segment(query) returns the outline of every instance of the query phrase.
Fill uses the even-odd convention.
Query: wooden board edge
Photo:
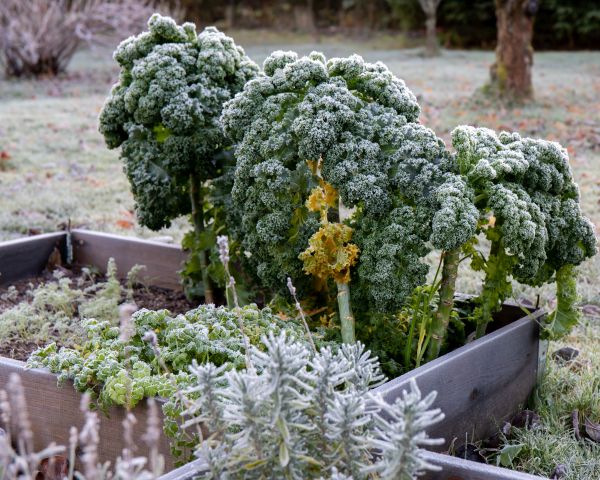
[[[0,241],[0,248],[8,247],[30,243],[35,244],[35,243],[44,242],[51,239],[59,239],[62,237],[66,237],[66,232],[63,231],[59,232],[53,232],[42,234],[23,237],[18,238],[4,241]]]
[[[0,357],[0,389],[5,389],[10,378],[14,373],[20,377],[25,396],[25,400],[34,435],[34,445],[37,450],[45,448],[50,442],[55,441],[60,445],[68,446],[70,426],[74,426],[79,429],[84,425],[84,419],[80,407],[82,394],[75,389],[71,381],[58,382],[58,376],[44,368],[28,368],[24,362],[3,357]],[[105,457],[102,461],[114,462],[125,446],[123,437],[122,422],[127,412],[123,407],[112,406],[106,414],[99,412],[100,434],[101,442],[98,454]],[[148,407],[142,401],[131,410],[137,420],[133,428],[134,438],[139,438],[146,433],[148,414]],[[174,460],[170,452],[170,442],[160,426],[161,435],[158,442],[159,453],[163,456],[166,470],[174,469]],[[163,414],[160,407],[164,400],[157,397],[159,421],[162,426]],[[140,453],[144,453],[148,448],[140,443]]]
[[[199,475],[204,473],[208,471],[208,466],[204,460],[196,459],[184,465],[162,475],[155,480],[190,480],[194,478],[199,478]]]
[[[398,377],[392,379],[375,389],[374,391],[383,394],[387,391],[394,388],[397,384],[406,382],[411,378],[417,378],[425,374],[434,370],[444,363],[450,362],[459,357],[472,350],[484,348],[495,341],[500,337],[513,335],[516,331],[520,330],[532,321],[539,322],[547,313],[543,308],[539,310],[495,331],[462,346]]]
[[[54,249],[58,247],[60,251],[63,250],[66,236],[66,232],[56,232],[0,242],[0,285],[10,285],[10,283],[25,278],[39,274],[46,266],[49,258]]]
[[[130,269],[137,265],[145,265],[145,269],[140,275],[144,282],[148,284],[181,292],[182,287],[179,272],[188,254],[179,246],[131,237],[77,229],[72,231],[72,238],[75,261],[81,264],[94,265],[104,273],[110,257],[114,259],[117,266],[119,276],[124,277]]]
[[[423,480],[530,480],[544,480],[546,477],[543,477],[495,466],[471,461],[439,453],[424,451],[423,458],[430,463],[442,468],[438,471],[430,471],[424,475]]]
[[[133,236],[128,236],[102,232],[93,230],[78,229],[74,229],[70,231],[74,240],[80,239],[83,240],[87,239],[89,240],[94,239],[111,241],[125,241],[141,245],[155,246],[176,251],[183,251],[180,245],[161,242],[141,238]]]
[[[424,450],[421,457],[426,461],[438,467],[438,471],[427,471],[424,476],[418,478],[425,480],[538,480],[544,480],[544,477],[537,476],[504,468],[491,465],[478,463],[447,455]],[[157,480],[190,480],[197,477],[208,470],[208,466],[204,460],[197,459],[159,477]]]

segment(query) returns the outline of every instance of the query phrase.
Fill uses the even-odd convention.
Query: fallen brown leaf
[[[600,423],[596,423],[591,421],[590,419],[586,417],[584,423],[585,427],[585,431],[588,437],[595,442],[600,443]]]

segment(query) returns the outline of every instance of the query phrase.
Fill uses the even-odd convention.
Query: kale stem
[[[348,283],[340,282],[336,282],[338,291],[337,296],[341,327],[342,341],[350,344],[355,343],[355,321],[350,302],[350,291]]]
[[[205,229],[203,206],[203,201],[201,187],[202,183],[197,174],[190,174],[190,198],[192,209],[192,219],[194,227],[194,232],[196,237],[196,241],[200,242],[201,236]],[[192,250],[191,255],[198,255],[204,289],[205,304],[214,304],[214,297],[212,285],[208,272],[208,252],[204,249],[197,252]]]
[[[493,319],[492,315],[501,308],[503,302],[512,292],[512,285],[508,278],[508,274],[514,262],[514,258],[509,256],[501,244],[500,239],[493,239],[491,245],[490,253],[486,263],[485,270],[486,274],[482,291],[478,299],[480,305],[476,317],[476,338],[481,338],[486,332],[486,327]]]
[[[454,302],[455,287],[460,259],[460,248],[442,252],[443,261],[442,276],[440,287],[438,307],[433,317],[431,332],[431,342],[428,347],[427,354],[427,360],[429,361],[438,357],[447,332],[450,316],[453,308]]]
[[[351,344],[356,342],[355,331],[355,319],[352,311],[350,295],[350,288],[348,283],[336,281],[337,289],[337,299],[340,318],[342,339],[343,342]],[[341,198],[339,198],[338,205],[338,217],[340,224],[350,216],[349,215],[343,204]]]

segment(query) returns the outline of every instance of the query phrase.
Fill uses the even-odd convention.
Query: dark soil
[[[136,305],[140,308],[146,308],[152,310],[166,309],[175,314],[184,313],[198,306],[198,302],[190,302],[181,291],[175,291],[154,286],[135,286],[133,295]]]
[[[190,302],[181,291],[176,291],[149,285],[135,285],[133,291],[133,296],[135,303],[139,309],[146,308],[152,310],[167,309],[173,314],[184,313],[198,306],[196,302]],[[28,292],[45,283],[56,282],[56,277],[48,271],[44,272],[36,276],[23,279],[13,282],[9,285],[0,285],[0,313],[10,309],[20,303],[32,301]],[[32,352],[44,345],[31,341],[15,338],[8,341],[0,338],[0,356],[25,361]],[[80,268],[67,269],[60,267],[66,277],[77,278],[82,273]],[[8,298],[1,298],[7,293],[10,286],[15,286],[16,293]],[[100,275],[95,277],[96,282],[105,282],[105,277]],[[93,281],[87,281],[82,288],[92,285]],[[125,288],[126,283],[122,280],[122,284]],[[60,342],[55,342],[60,346]]]
[[[26,361],[29,357],[29,355],[40,347],[45,346],[42,344],[38,344],[34,342],[16,338],[9,341],[2,341],[0,344],[0,356],[10,358],[16,360]]]

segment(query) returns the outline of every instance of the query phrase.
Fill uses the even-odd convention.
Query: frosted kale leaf
[[[196,173],[202,181],[218,176],[222,166],[215,162],[214,155],[227,145],[217,122],[223,104],[241,89],[247,80],[257,75],[258,68],[231,39],[213,27],[207,28],[197,36],[194,24],[188,23],[178,27],[172,19],[155,14],[148,22],[149,31],[128,39],[121,43],[113,56],[122,68],[119,81],[113,88],[100,115],[100,130],[110,148],[120,147],[126,173],[131,183],[141,223],[155,229],[168,225],[171,219],[189,212],[188,185],[190,174]]]
[[[498,135],[489,129],[460,126],[451,133],[456,153],[455,159],[457,168],[475,195],[476,204],[483,218],[489,217],[490,221],[481,225],[483,231],[492,242],[492,251],[483,268],[486,272],[487,278],[481,298],[483,315],[488,316],[510,292],[510,283],[505,280],[511,275],[520,282],[535,286],[555,280],[559,289],[559,303],[557,310],[561,317],[571,319],[560,324],[551,320],[551,325],[556,325],[558,330],[547,332],[550,337],[567,332],[566,324],[574,325],[576,292],[568,275],[576,275],[574,267],[597,252],[596,240],[591,222],[582,214],[579,204],[579,193],[571,171],[567,151],[555,142],[520,137],[517,133],[502,132]],[[504,285],[504,292],[497,291],[500,284]]]

